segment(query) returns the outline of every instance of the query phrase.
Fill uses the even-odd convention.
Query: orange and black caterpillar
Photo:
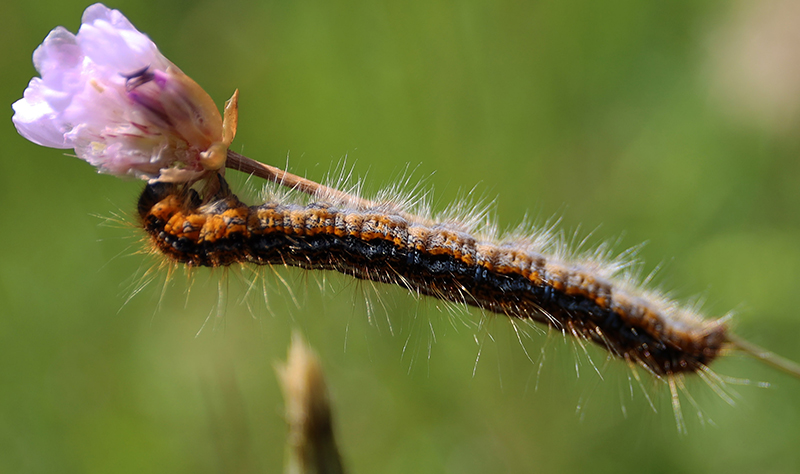
[[[221,176],[207,183],[205,197],[187,185],[155,183],[146,186],[137,204],[141,222],[155,249],[174,261],[191,267],[217,267],[240,263],[293,266],[316,270],[332,270],[361,279],[398,285],[414,292],[453,302],[464,303],[513,318],[530,319],[593,342],[632,364],[638,364],[659,377],[703,371],[733,339],[724,320],[705,320],[691,310],[597,271],[593,266],[574,263],[539,252],[533,242],[482,240],[452,225],[434,222],[380,205],[354,206],[323,200],[304,205],[273,202],[248,207],[233,194]]]

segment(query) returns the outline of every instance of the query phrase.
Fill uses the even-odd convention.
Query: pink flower
[[[60,26],[52,30],[34,53],[32,62],[41,76],[31,79],[22,99],[13,104],[13,122],[21,135],[34,143],[53,148],[74,149],[76,154],[105,173],[171,181],[190,181],[224,166],[226,151],[235,133],[236,111],[236,93],[226,109],[225,132],[222,118],[212,99],[201,88],[160,53],[156,45],[117,10],[112,10],[101,4],[94,4],[86,9],[77,36]]]

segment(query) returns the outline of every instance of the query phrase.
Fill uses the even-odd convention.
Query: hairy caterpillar
[[[364,201],[334,190],[309,187],[319,198],[307,206],[272,202],[251,207],[242,203],[219,174],[207,180],[200,193],[190,185],[154,182],[145,187],[138,204],[139,216],[154,249],[175,262],[191,266],[217,267],[240,263],[293,266],[316,270],[332,270],[362,279],[396,285],[443,300],[464,303],[513,318],[530,319],[593,342],[618,357],[642,367],[659,377],[701,372],[728,346],[754,349],[731,334],[724,319],[709,320],[654,293],[633,287],[599,266],[575,263],[549,254],[533,240],[498,242],[480,238],[454,225],[434,222],[405,212],[389,204]],[[229,167],[241,167],[236,155],[229,152]],[[279,180],[287,185],[285,172]],[[291,186],[303,188],[298,181]]]

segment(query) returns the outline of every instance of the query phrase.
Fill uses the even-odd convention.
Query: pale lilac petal
[[[30,83],[24,94],[24,98],[15,102],[12,107],[15,112],[12,120],[18,132],[27,139],[39,145],[55,148],[72,148],[71,144],[66,141],[64,135],[66,131],[57,119],[58,115],[50,106],[45,98],[46,91],[42,91],[42,80],[35,77]]]
[[[110,10],[98,3],[88,8],[84,16],[84,21],[78,33],[77,40],[85,54],[94,62],[101,66],[128,73],[136,71],[144,67],[165,68],[169,63],[158,50],[156,45],[145,35],[135,29],[121,13],[115,10]],[[93,18],[92,22],[87,22],[86,18]],[[95,9],[100,5],[104,10]],[[98,10],[89,14],[90,9]]]
[[[122,69],[126,66],[133,67],[132,71],[148,66],[162,70],[171,64],[159,51],[156,45],[144,34],[138,31],[122,13],[117,10],[110,9],[101,4],[95,4],[87,8],[84,13],[81,30],[78,35],[79,41],[86,35],[86,44],[83,49],[97,63]],[[108,42],[108,46],[104,46],[104,42]],[[80,33],[85,29],[85,34]]]
[[[74,35],[63,27],[57,27],[49,33],[41,45],[35,51],[33,55],[33,60],[36,70],[43,76],[49,76],[53,77],[58,74],[62,70],[77,68],[83,59],[83,54]]]
[[[12,120],[20,134],[37,144],[59,148],[70,148],[71,144],[63,136],[72,127],[61,119],[60,112],[69,106],[72,101],[75,89],[83,88],[83,81],[73,69],[80,67],[83,56],[76,42],[74,35],[61,26],[52,31],[34,53],[33,58],[36,69],[41,73],[42,77],[33,79],[24,93],[24,97],[12,105],[15,114]]]
[[[100,3],[96,3],[86,8],[82,16],[82,24],[91,24],[98,20],[102,20],[111,24],[119,29],[137,30],[132,24],[122,13],[115,9],[111,9]]]

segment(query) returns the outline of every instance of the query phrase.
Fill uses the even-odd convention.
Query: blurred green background
[[[225,300],[219,305],[218,282],[225,272],[179,273],[162,294],[164,274],[126,302],[154,261],[139,252],[141,231],[105,220],[118,215],[130,223],[141,183],[96,174],[88,164],[22,140],[11,125],[11,108],[33,74],[30,55],[51,28],[61,24],[76,32],[86,2],[26,2],[15,0],[0,4],[4,24],[0,92],[8,117],[0,132],[5,147],[0,192],[5,218],[0,240],[0,473],[227,473],[280,472],[286,431],[273,363],[284,360],[292,329],[300,329],[322,358],[334,399],[339,440],[350,471],[391,473],[578,472],[799,472],[800,466],[800,382],[737,355],[713,365],[718,374],[772,383],[772,388],[729,386],[740,395],[732,408],[699,379],[688,383],[704,417],[683,398],[689,435],[678,435],[665,387],[645,378],[644,387],[658,411],[654,413],[638,385],[630,392],[627,368],[590,347],[603,381],[573,344],[524,328],[524,350],[507,321],[494,319],[478,329],[479,312],[455,310],[390,289],[297,270],[266,272],[267,304],[259,286],[247,295],[248,271],[232,271],[222,283]],[[470,192],[495,200],[500,227],[512,228],[527,215],[542,222],[556,215],[566,233],[595,231],[589,243],[619,239],[618,251],[643,243],[644,273],[661,264],[656,282],[682,301],[701,300],[712,317],[734,310],[737,334],[800,361],[800,133],[800,12],[795,1],[557,1],[501,2],[231,1],[113,2],[221,105],[236,87],[241,90],[240,127],[233,149],[266,162],[318,179],[345,159],[369,193],[389,185],[409,166],[433,193],[437,210]],[[547,356],[541,372],[526,356],[536,359],[544,346]]]

